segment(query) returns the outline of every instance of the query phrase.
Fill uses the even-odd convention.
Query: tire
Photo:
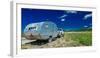
[[[52,39],[48,39],[49,44],[51,41],[52,43]]]
[[[52,36],[49,36],[48,42],[50,42],[48,43],[52,42],[53,39]]]
[[[62,37],[58,34],[57,37],[58,38]]]

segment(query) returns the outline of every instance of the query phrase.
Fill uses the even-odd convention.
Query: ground
[[[51,48],[64,47],[72,47],[85,46],[91,46],[92,44],[92,32],[90,31],[86,31],[84,32],[65,32],[64,35],[65,33],[64,37],[58,38],[57,38],[53,41],[49,43],[47,42],[49,41],[40,41],[40,40],[29,42],[31,43],[22,44],[21,48],[22,46],[22,49],[27,49],[40,48]]]

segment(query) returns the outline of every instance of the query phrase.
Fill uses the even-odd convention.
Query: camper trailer
[[[50,43],[54,38],[61,37],[62,34],[59,30],[58,32],[58,28],[56,24],[50,21],[44,21],[46,22],[33,23],[30,24],[26,26],[26,28],[24,30],[24,34],[26,39],[31,40],[48,40]]]

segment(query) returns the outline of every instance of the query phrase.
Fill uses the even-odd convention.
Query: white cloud
[[[91,15],[93,14],[88,14],[84,16],[84,19],[86,19],[93,16]]]
[[[59,17],[60,18],[64,18],[68,15],[65,14]]]
[[[86,25],[83,27],[87,28],[89,26]]]
[[[67,13],[71,13],[76,14],[78,12],[73,10],[68,10],[64,12],[67,12],[58,18],[62,19],[61,20],[61,21],[65,21],[66,19],[64,18],[68,16]]]
[[[65,21],[67,19],[61,19],[61,21]]]
[[[71,13],[76,14],[78,12],[74,10],[67,10],[66,13]]]

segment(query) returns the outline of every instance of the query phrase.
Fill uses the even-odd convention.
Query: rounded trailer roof
[[[50,21],[45,21],[43,22],[31,23],[26,26],[24,30],[25,32],[27,29],[27,28],[35,26],[41,26],[46,23],[52,24],[56,26],[58,26],[56,24]]]
[[[46,23],[55,24],[56,26],[56,24],[50,21],[43,21],[45,22],[40,22],[28,24],[26,27],[26,28],[29,27],[38,25],[42,25]]]

